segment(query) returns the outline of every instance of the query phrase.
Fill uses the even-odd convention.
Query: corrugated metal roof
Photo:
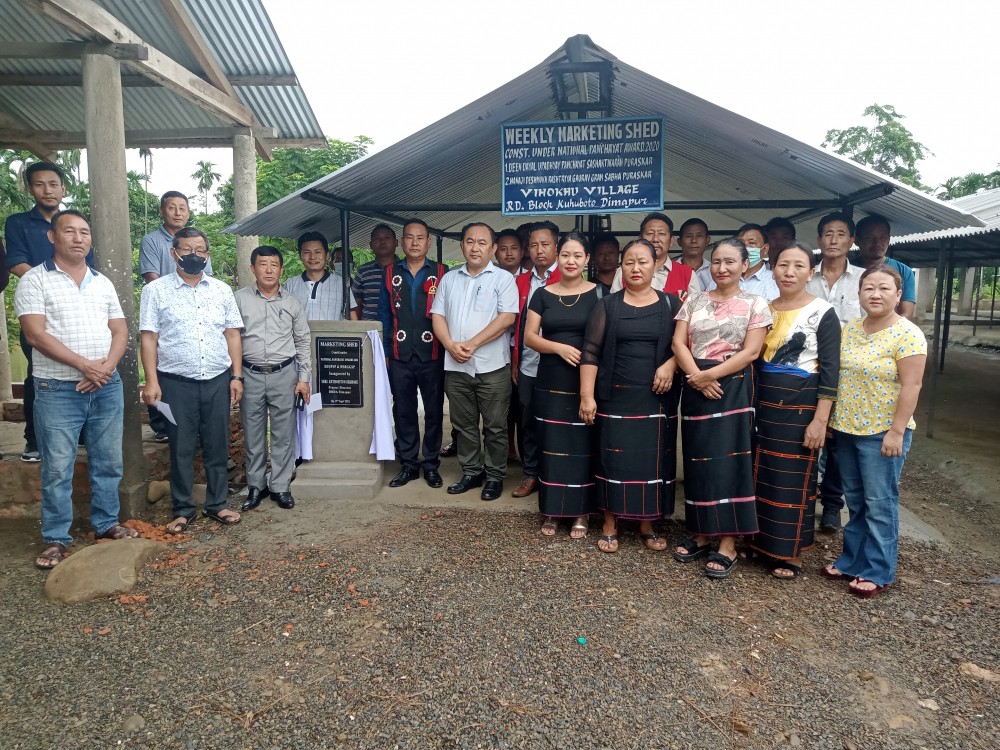
[[[572,49],[574,58],[592,62],[610,61],[613,73],[611,117],[662,114],[666,121],[664,169],[666,208],[677,224],[695,214],[706,220],[713,230],[734,230],[747,221],[761,223],[781,212],[775,209],[700,211],[671,210],[671,202],[701,200],[835,200],[865,189],[889,184],[894,192],[858,207],[861,212],[877,211],[889,217],[895,229],[922,231],[978,223],[972,216],[825,149],[805,144],[657,79],[619,60],[584,36],[571,38],[546,60],[506,84],[383,151],[356,162],[257,212],[230,228],[241,235],[293,236],[309,228],[322,231],[334,240],[340,237],[339,210],[305,199],[306,191],[322,191],[354,204],[393,204],[500,203],[500,125],[505,122],[558,119],[549,64],[567,60]],[[521,222],[494,212],[427,211],[421,216],[435,229],[453,232],[469,221],[484,221],[497,228]],[[617,231],[636,230],[642,215],[614,214],[612,227]],[[355,244],[366,244],[360,239],[379,219],[357,218],[351,228]],[[812,242],[817,216],[802,217],[800,236]],[[573,217],[561,217],[558,222],[564,229],[572,225]],[[586,75],[587,85],[596,89],[596,74]],[[457,243],[450,243],[448,255],[457,255]],[[570,83],[571,98],[581,99]]]
[[[226,76],[278,76],[294,78],[295,73],[260,0],[181,0]],[[4,86],[0,88],[0,111],[36,130],[78,132],[84,131],[83,96],[80,87]],[[239,100],[252,111],[262,125],[275,128],[277,139],[312,140],[321,146],[325,137],[302,88],[297,85],[234,87]],[[226,127],[230,125],[186,99],[162,87],[123,87],[123,98],[127,130],[144,131]],[[94,0],[144,40],[199,76],[206,76],[158,0]],[[81,41],[79,37],[15,0],[0,0],[0,42],[50,42]],[[34,75],[81,76],[82,68],[80,60],[0,59],[0,75]],[[124,65],[122,74],[134,74]]]

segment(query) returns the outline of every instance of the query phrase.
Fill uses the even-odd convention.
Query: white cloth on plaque
[[[374,374],[374,422],[373,437],[369,453],[376,455],[377,460],[395,460],[395,449],[391,413],[391,394],[385,360],[385,355],[381,336],[379,332],[370,329],[367,333],[373,348]]]
[[[322,408],[322,399],[319,393],[310,394],[310,401],[303,410],[297,412],[296,416],[297,434],[297,448],[298,458],[304,460],[312,460],[313,456],[312,443],[313,445],[314,412]]]

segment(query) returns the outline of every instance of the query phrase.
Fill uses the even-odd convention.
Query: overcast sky
[[[835,4],[777,0],[717,0],[703,3],[509,0],[503,3],[378,0],[337,4],[328,0],[263,0],[323,130],[330,137],[348,141],[361,134],[374,138],[376,151],[386,147],[494,89],[541,62],[572,36],[581,32],[621,60],[671,84],[809,144],[820,145],[827,130],[860,124],[862,110],[871,103],[890,104],[907,117],[904,123],[933,154],[919,165],[924,183],[936,186],[951,176],[996,169],[1000,160],[1000,98],[996,91],[996,34],[1000,24],[1000,4],[989,0],[864,0],[844,0]],[[185,150],[155,160],[151,192],[180,189],[195,195],[193,173],[197,159],[211,159],[225,179],[231,172],[231,151]],[[142,162],[132,150],[128,167],[142,172]]]

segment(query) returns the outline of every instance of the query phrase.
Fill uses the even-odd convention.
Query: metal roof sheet
[[[860,211],[882,213],[903,231],[924,231],[978,223],[973,216],[825,149],[805,144],[673,86],[624,63],[583,36],[571,38],[549,58],[504,85],[394,145],[351,164],[233,225],[230,230],[242,235],[293,236],[308,229],[322,231],[333,239],[340,239],[339,209],[305,199],[306,194],[326,193],[353,204],[403,204],[500,203],[500,129],[501,123],[559,118],[549,64],[567,60],[610,61],[613,73],[611,117],[662,114],[665,119],[665,203],[675,224],[697,214],[714,230],[734,230],[747,221],[761,223],[781,212],[777,209],[671,210],[671,202],[701,200],[836,200],[867,188],[890,185],[892,193],[859,206]],[[469,221],[484,221],[497,228],[525,221],[496,212],[426,211],[421,216],[435,229],[453,232]],[[642,215],[614,214],[612,227],[617,231],[636,230]],[[570,99],[582,99],[577,82],[596,89],[595,74],[569,78]],[[357,240],[381,218],[353,217],[352,236]],[[812,241],[817,212],[799,220],[802,238]],[[564,229],[572,225],[572,216],[556,220]],[[449,256],[457,256],[457,243],[449,243]]]
[[[261,0],[181,0],[227,77],[278,76],[293,79],[295,74]],[[39,131],[83,132],[84,128],[83,94],[79,86],[4,86],[0,88],[0,112]],[[297,85],[233,86],[240,101],[252,111],[261,125],[276,129],[276,139],[315,141],[317,146],[325,143],[324,135],[302,87]],[[122,91],[127,130],[144,131],[224,127],[229,125],[185,98],[158,86],[144,87],[125,86]],[[94,0],[144,40],[198,76],[206,75],[158,0]],[[15,0],[0,0],[0,42],[50,42],[81,41],[80,37]],[[0,59],[0,75],[80,76],[83,70],[79,59]],[[123,75],[133,73],[123,64]]]

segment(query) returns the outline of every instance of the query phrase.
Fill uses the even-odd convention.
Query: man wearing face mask
[[[227,508],[230,423],[230,408],[243,394],[242,345],[240,332],[243,322],[230,286],[205,274],[209,251],[207,236],[197,228],[185,227],[174,233],[171,252],[176,265],[175,272],[148,283],[142,290],[140,305],[141,356],[146,378],[143,399],[149,407],[161,402],[169,406],[175,423],[167,422],[170,452],[170,479],[174,518],[165,529],[170,534],[184,533],[198,512],[192,501],[193,465],[196,448],[200,440],[207,485],[204,515],[222,524],[238,524],[241,515]]]

